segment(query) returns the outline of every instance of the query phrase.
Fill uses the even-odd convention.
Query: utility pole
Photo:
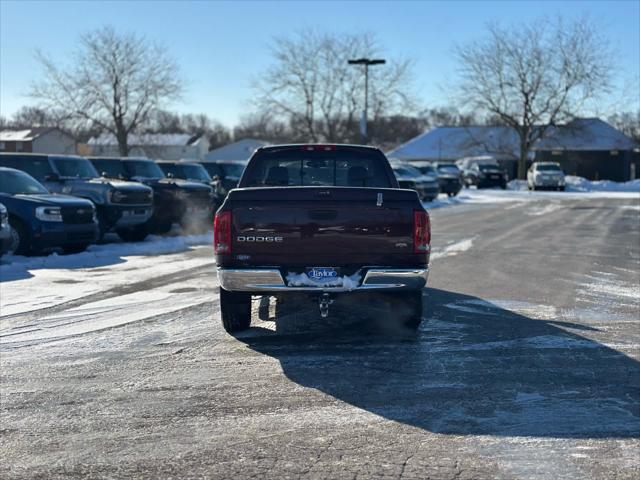
[[[348,64],[353,65],[364,65],[365,81],[365,91],[364,108],[362,120],[361,125],[362,143],[366,145],[368,140],[367,129],[368,101],[368,69],[370,65],[386,64],[386,60],[382,59],[377,59],[362,58],[356,59],[348,60]]]

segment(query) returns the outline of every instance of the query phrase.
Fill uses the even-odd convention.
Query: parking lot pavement
[[[194,248],[172,258],[177,269],[152,278],[141,277],[70,302],[1,320],[2,430],[0,473],[1,478],[171,478],[550,478],[638,478],[640,474],[640,213],[638,199],[541,199],[530,202],[461,205],[432,213],[434,252],[428,288],[424,292],[426,318],[416,337],[396,329],[392,312],[374,298],[337,299],[333,318],[321,320],[315,305],[292,300],[281,304],[255,299],[252,329],[235,337],[225,334],[217,317],[217,284],[208,247]]]

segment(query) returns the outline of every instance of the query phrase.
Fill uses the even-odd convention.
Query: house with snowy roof
[[[28,128],[5,130],[0,131],[0,152],[16,152],[39,153],[62,154],[76,154],[76,139],[71,135],[55,127],[33,127]]]
[[[141,156],[154,159],[173,160],[187,159],[192,160],[202,160],[209,149],[209,142],[206,136],[177,133],[171,134],[150,133],[137,135],[129,135],[128,143],[130,148],[128,156]],[[115,135],[108,133],[104,133],[96,137],[91,138],[87,143],[92,155],[97,156],[119,156],[118,144]]]
[[[533,161],[554,161],[560,163],[566,174],[581,176],[591,180],[604,179],[622,181],[640,177],[640,155],[638,151],[639,145],[626,135],[609,124],[597,118],[580,118],[566,124],[550,127],[546,132],[544,137],[536,142],[531,153],[529,163]],[[455,161],[466,157],[491,156],[506,168],[511,178],[515,178],[519,153],[519,139],[514,130],[504,126],[463,126],[459,127],[438,127],[424,133],[387,153],[388,157],[406,161]]]

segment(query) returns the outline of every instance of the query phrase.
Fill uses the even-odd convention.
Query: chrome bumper
[[[333,287],[320,285],[316,286],[287,286],[279,270],[275,269],[227,269],[218,267],[217,273],[220,284],[226,291],[279,292],[339,292],[373,290],[420,290],[426,285],[428,277],[428,268],[410,269],[395,269],[373,268],[367,269],[362,281],[356,288]]]

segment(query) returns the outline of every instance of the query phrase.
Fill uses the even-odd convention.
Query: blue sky
[[[179,63],[187,88],[183,101],[174,105],[174,109],[182,112],[205,113],[232,127],[250,108],[251,80],[270,64],[269,45],[272,37],[307,28],[339,33],[366,31],[377,33],[386,58],[409,58],[414,60],[416,77],[415,89],[423,105],[428,107],[445,105],[448,101],[447,86],[454,77],[456,66],[452,53],[454,45],[482,37],[487,21],[497,21],[506,25],[546,15],[561,15],[570,19],[588,15],[609,39],[617,56],[616,89],[608,102],[629,109],[640,108],[640,0],[617,1],[511,2],[507,1],[391,2],[302,2],[124,1],[26,1],[0,0],[0,115],[9,116],[21,106],[33,102],[26,95],[30,83],[39,78],[39,69],[32,54],[39,48],[64,63],[66,56],[74,51],[79,34],[109,24],[120,30],[137,32],[167,45],[171,54]]]

